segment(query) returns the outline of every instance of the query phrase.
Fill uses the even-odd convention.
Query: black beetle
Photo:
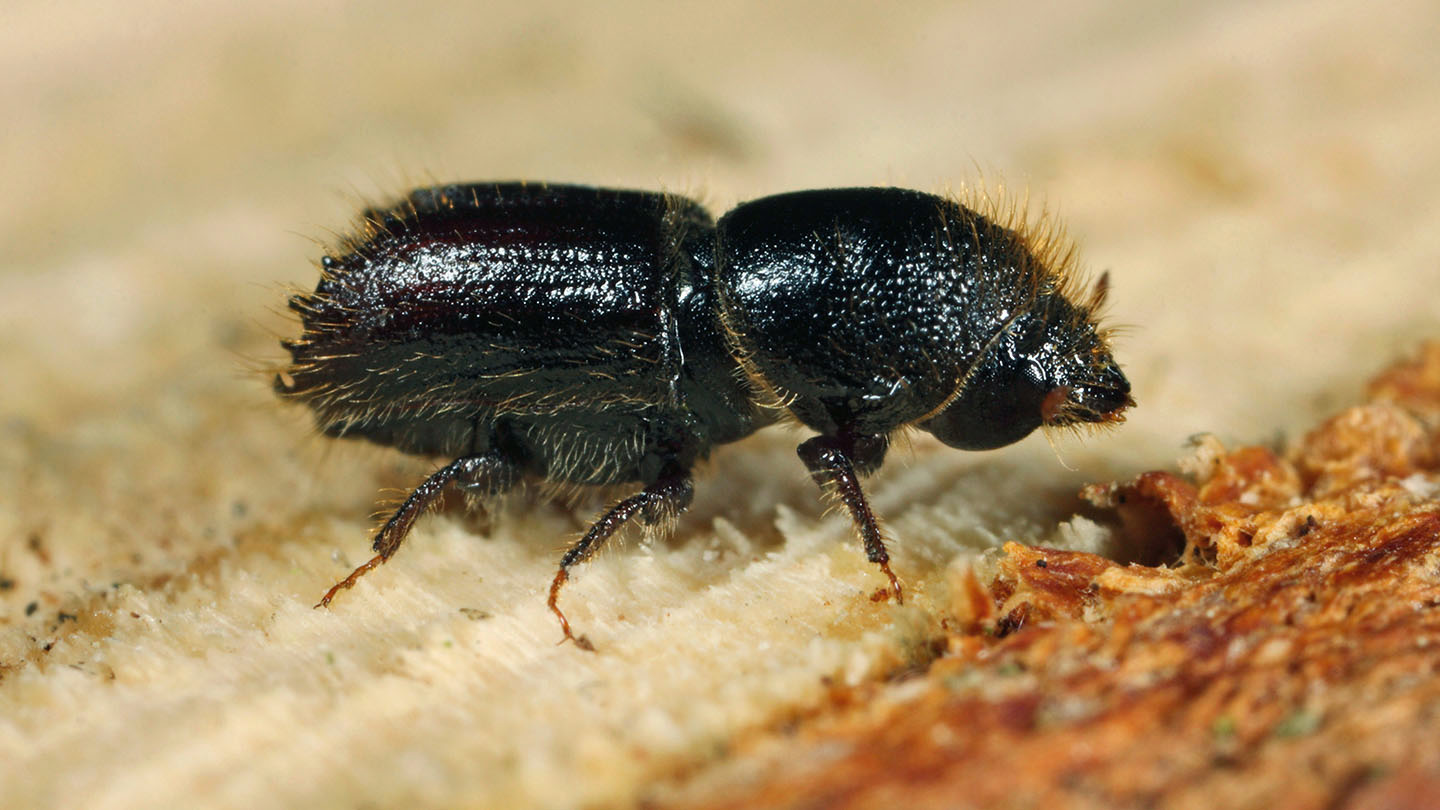
[[[1117,422],[1134,401],[1095,318],[1107,284],[1081,295],[1059,240],[1034,237],[946,198],[892,187],[791,192],[742,204],[715,222],[699,203],[671,194],[546,184],[484,183],[418,189],[393,206],[365,210],[359,229],[323,259],[319,287],[289,300],[303,321],[303,336],[284,343],[294,362],[275,380],[278,393],[312,407],[320,430],[328,436],[362,438],[409,453],[453,459],[416,488],[374,537],[375,556],[325,593],[321,606],[395,553],[417,517],[453,482],[480,495],[497,495],[526,478],[571,485],[641,484],[642,490],[610,507],[562,557],[547,600],[567,638],[578,642],[556,602],[571,566],[586,559],[633,516],[650,525],[684,512],[694,495],[690,469],[716,445],[735,441],[788,415],[819,434],[798,446],[799,456],[816,481],[836,494],[852,516],[867,552],[902,598],[879,527],[858,480],[879,468],[895,431],[917,426],[955,448],[984,450],[1017,441],[1038,427]]]

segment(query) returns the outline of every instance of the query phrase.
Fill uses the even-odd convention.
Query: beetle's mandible
[[[792,192],[744,203],[715,221],[700,204],[672,194],[524,183],[483,183],[418,189],[390,207],[364,210],[359,228],[325,256],[317,289],[289,300],[303,322],[303,335],[285,343],[293,362],[275,381],[279,395],[308,405],[326,436],[356,438],[450,461],[416,488],[374,536],[375,556],[325,593],[321,606],[393,555],[414,523],[451,482],[480,495],[497,495],[526,479],[576,485],[636,484],[640,491],[610,507],[562,557],[547,600],[566,637],[580,644],[556,601],[573,565],[586,560],[632,517],[650,525],[684,512],[693,497],[691,469],[717,445],[735,441],[788,415],[818,434],[797,448],[804,466],[848,509],[867,554],[902,598],[879,527],[859,480],[880,467],[895,431],[916,427],[959,449],[988,449],[1015,442],[1039,427],[1118,422],[1134,401],[1096,318],[1107,284],[1083,292],[1073,282],[1069,249],[944,197],[895,188],[857,188]]]

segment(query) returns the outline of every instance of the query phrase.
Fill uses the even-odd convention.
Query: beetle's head
[[[1038,303],[1028,312],[1015,317],[970,366],[960,384],[960,390],[939,413],[918,425],[952,447],[970,450],[992,449],[1018,441],[1039,427],[1064,427],[1114,424],[1124,420],[1124,409],[1134,405],[1129,382],[1114,360],[1104,334],[1085,310],[1080,310],[1059,298]]]

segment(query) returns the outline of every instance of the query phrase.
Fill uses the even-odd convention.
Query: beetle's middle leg
[[[693,480],[688,470],[671,468],[637,494],[622,500],[610,508],[596,521],[582,538],[565,553],[561,560],[559,569],[552,583],[547,604],[559,620],[564,636],[561,641],[570,640],[582,649],[593,650],[593,646],[584,635],[576,637],[557,603],[560,590],[568,579],[570,567],[588,559],[628,521],[638,515],[640,520],[647,524],[665,520],[681,513],[690,505],[694,495]]]
[[[466,488],[486,494],[498,494],[514,485],[520,479],[520,468],[497,449],[487,453],[462,457],[441,468],[431,475],[415,489],[377,532],[372,545],[375,555],[327,591],[315,607],[327,606],[339,591],[350,588],[364,575],[385,562],[397,551],[418,517],[435,504],[448,484],[455,482]]]
[[[888,440],[885,436],[860,435],[842,432],[836,435],[817,436],[802,443],[797,449],[797,453],[817,483],[840,500],[849,512],[865,549],[869,561],[877,564],[890,581],[897,603],[903,603],[902,587],[889,565],[890,559],[878,521],[865,496],[858,477],[878,469],[888,448]]]

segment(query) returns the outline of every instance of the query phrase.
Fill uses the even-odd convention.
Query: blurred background
[[[414,185],[453,180],[534,179],[680,191],[702,198],[717,215],[739,201],[792,189],[877,183],[940,192],[976,183],[1060,214],[1090,268],[1111,271],[1113,320],[1127,327],[1117,351],[1141,403],[1121,432],[1060,448],[1068,474],[1042,438],[987,457],[935,452],[923,441],[874,486],[894,526],[917,538],[901,556],[915,579],[938,581],[961,548],[1048,536],[1070,503],[975,490],[1043,480],[1046,493],[1174,462],[1190,435],[1209,430],[1228,442],[1273,442],[1358,396],[1363,379],[1436,331],[1440,295],[1440,6],[1426,0],[1169,3],[1144,2],[680,3],[107,2],[10,0],[0,39],[0,499],[0,779],[29,805],[157,806],[202,794],[214,803],[345,804],[353,794],[442,805],[627,803],[653,782],[703,762],[724,739],[811,700],[823,675],[880,670],[904,645],[879,614],[851,639],[829,630],[771,662],[797,685],[774,689],[721,667],[712,675],[767,697],[702,722],[685,712],[699,683],[660,679],[645,696],[660,718],[628,729],[644,654],[578,663],[552,643],[542,597],[556,549],[587,514],[540,510],[513,530],[547,537],[529,548],[473,541],[459,521],[439,522],[408,573],[387,565],[388,601],[372,591],[340,619],[310,613],[309,601],[360,555],[375,488],[410,485],[426,463],[316,442],[303,415],[276,406],[263,371],[283,358],[275,340],[297,328],[282,312],[286,286],[313,285],[316,258],[364,200],[384,200]],[[717,520],[738,508],[739,534],[787,536],[821,521],[814,495],[793,459],[794,436],[779,435],[717,458],[716,492],[696,503],[698,540],[643,588],[625,574],[625,551],[597,567],[635,618],[657,591],[674,607],[707,578],[695,572],[706,542],[736,541]],[[523,729],[523,713],[582,687],[594,711],[542,746],[436,739],[464,728]],[[388,722],[415,735],[395,745],[359,741],[390,678],[427,665],[470,686],[400,704]],[[828,523],[825,543],[783,551],[856,589],[875,587],[840,525]],[[508,662],[513,681],[478,674],[500,649],[570,672],[552,683]],[[773,585],[737,563],[719,575],[741,605]],[[496,621],[453,625],[455,608],[480,588]],[[989,529],[944,510],[967,499],[1001,503]],[[807,591],[792,621],[827,626],[837,609]],[[426,657],[437,632],[467,652],[462,661]],[[111,760],[123,740],[149,764],[136,771]],[[599,606],[576,613],[597,628],[616,616]],[[789,546],[774,538],[757,547],[771,559]],[[657,630],[651,652],[678,649]],[[597,604],[606,585],[572,597]]]

